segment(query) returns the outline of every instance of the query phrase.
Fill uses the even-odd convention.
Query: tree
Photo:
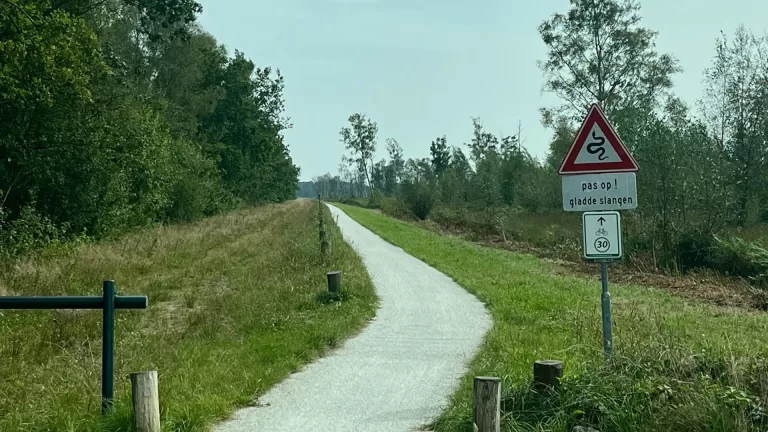
[[[549,151],[546,158],[546,164],[553,169],[558,170],[563,161],[568,150],[572,144],[576,134],[576,129],[572,127],[569,121],[564,117],[560,117],[555,125],[553,138],[549,145]]]
[[[768,199],[765,193],[768,149],[768,39],[755,37],[742,26],[736,32],[731,42],[724,34],[716,43],[716,52],[712,67],[705,72],[706,91],[701,103],[704,117],[708,123],[710,134],[716,141],[724,156],[733,164],[731,183],[736,197],[732,210],[741,222],[756,221],[761,215],[761,200]]]
[[[396,176],[396,180],[399,181],[401,180],[404,168],[405,162],[403,156],[403,151],[397,140],[390,138],[386,140],[387,151],[390,158],[390,163],[393,167]]]
[[[445,136],[439,137],[433,141],[430,146],[431,162],[432,170],[439,179],[450,165],[450,151],[447,145]]]
[[[52,8],[64,10],[73,16],[88,18],[95,24],[111,21],[109,17],[131,15],[136,22],[136,38],[141,39],[145,46],[149,44],[164,44],[170,40],[177,39],[187,40],[194,31],[193,24],[198,14],[202,13],[203,9],[201,4],[193,0],[53,0],[51,4]]]
[[[367,181],[368,186],[372,188],[371,177],[369,171],[373,164],[372,160],[376,150],[376,136],[378,132],[378,128],[377,124],[369,119],[364,115],[357,113],[352,115],[348,119],[350,126],[342,128],[340,132],[342,142],[347,150],[351,151],[353,159],[357,165],[358,171]]]
[[[371,178],[373,186],[375,190],[385,190],[386,186],[386,175],[387,167],[386,160],[382,159],[373,165]]]
[[[385,192],[387,196],[392,196],[397,191],[398,185],[402,180],[405,166],[405,162],[403,156],[403,150],[397,141],[393,138],[388,138],[386,141],[386,147],[390,160],[386,168],[385,173],[386,181]]]
[[[508,155],[516,152],[520,152],[521,150],[520,144],[518,136],[503,136],[500,141],[500,152],[505,155]]]
[[[499,141],[494,135],[484,131],[482,123],[479,118],[472,118],[473,130],[473,138],[469,144],[471,159],[477,164],[489,152],[497,153]]]
[[[207,33],[200,31],[194,33],[187,42],[178,39],[171,42],[155,60],[154,67],[156,75],[153,86],[157,94],[170,102],[166,112],[171,122],[172,131],[177,135],[196,140],[198,135],[199,119],[212,113],[223,95],[221,84],[224,77],[223,73],[228,61],[226,49],[216,41],[214,37]]]
[[[472,169],[468,159],[462,150],[458,147],[453,146],[451,150],[450,164],[448,168],[441,178],[440,183],[441,194],[443,203],[455,206],[467,202],[467,193],[469,186],[469,181],[472,175]]]
[[[31,0],[22,2],[0,0],[0,114],[0,184],[2,224],[49,223],[51,238],[73,232],[102,237],[149,224],[194,219],[233,207],[238,199],[255,202],[285,200],[296,196],[298,172],[280,132],[291,125],[283,116],[283,78],[269,68],[258,68],[239,51],[231,59],[223,47],[193,24],[201,5],[191,0]],[[0,255],[15,247],[9,230],[0,229]]]
[[[571,8],[567,14],[557,13],[539,26],[539,33],[548,50],[547,60],[538,63],[546,79],[544,90],[556,93],[566,104],[553,110],[543,110],[544,119],[555,118],[554,112],[564,113],[570,120],[581,120],[590,104],[594,102],[600,103],[607,114],[617,122],[622,114],[628,117],[655,107],[660,99],[672,86],[672,75],[680,71],[676,60],[670,55],[657,53],[654,49],[656,32],[640,27],[639,4],[637,0],[570,0]]]
[[[344,197],[355,196],[355,186],[354,177],[350,169],[349,161],[346,157],[342,157],[342,161],[339,166],[339,176],[344,186],[341,193]]]
[[[223,180],[235,195],[249,202],[281,201],[295,195],[298,168],[293,165],[281,134],[289,125],[281,116],[283,109],[282,93],[284,85],[283,77],[278,70],[273,76],[271,68],[257,68],[242,52],[236,51],[234,56],[221,71],[222,95],[212,113],[202,116],[201,131],[207,138],[207,151],[218,160]],[[295,179],[286,184],[281,181],[286,178]]]

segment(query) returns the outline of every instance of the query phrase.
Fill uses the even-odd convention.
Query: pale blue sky
[[[554,12],[567,12],[569,0],[535,0],[526,2],[493,0],[199,0],[205,8],[199,22],[232,52],[239,48],[259,66],[279,67],[285,76],[287,113],[295,127],[285,133],[295,163],[302,168],[302,181],[327,172],[336,174],[344,150],[337,134],[351,113],[362,112],[379,124],[379,158],[385,156],[384,138],[395,137],[403,146],[406,157],[427,157],[430,140],[445,134],[450,145],[461,145],[471,138],[471,116],[481,117],[488,131],[510,135],[517,133],[518,121],[522,122],[524,145],[536,156],[544,158],[551,133],[541,125],[538,108],[558,103],[554,96],[540,92],[544,80],[535,62],[546,55],[536,27]],[[642,0],[643,25],[659,32],[658,51],[671,53],[679,59],[684,72],[675,79],[676,93],[692,106],[702,93],[702,72],[711,62],[715,41],[721,29],[731,35],[740,23],[762,35],[768,10],[768,0]]]

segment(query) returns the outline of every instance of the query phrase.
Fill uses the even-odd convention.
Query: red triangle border
[[[587,114],[558,171],[561,175],[611,173],[618,172],[639,172],[639,166],[604,114],[598,104],[592,104]],[[587,141],[590,131],[596,122],[605,134],[607,140],[612,146],[621,160],[621,162],[576,164],[575,160]]]

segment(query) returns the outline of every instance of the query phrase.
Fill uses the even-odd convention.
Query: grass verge
[[[116,407],[113,415],[100,418],[100,311],[4,311],[0,316],[0,431],[131,431],[129,372],[158,369],[163,431],[205,431],[215,421],[227,417],[235,407],[252,404],[262,392],[358,330],[375,314],[376,300],[371,281],[358,255],[346,244],[334,222],[326,222],[333,248],[325,260],[320,255],[316,201],[296,201],[283,204],[241,210],[191,224],[144,231],[111,242],[80,246],[65,256],[34,259],[5,264],[0,279],[0,291],[14,295],[100,295],[101,280],[115,278],[119,294],[148,295],[150,304],[148,311],[117,311],[116,356]],[[342,270],[346,295],[340,302],[321,297],[327,288],[325,274],[331,270]],[[326,207],[324,220],[333,221]]]
[[[607,363],[602,356],[599,280],[569,276],[552,264],[530,255],[484,247],[456,238],[443,235],[363,209],[340,205],[345,212],[378,235],[455,279],[487,305],[495,323],[450,406],[432,427],[438,431],[472,431],[472,376],[495,375],[504,380],[503,431],[569,431],[576,425],[594,426],[603,432],[628,431],[756,431],[768,428],[765,402],[768,398],[768,337],[768,314],[723,308],[681,299],[659,290],[627,285],[612,285],[616,357]],[[555,358],[566,362],[566,376],[559,392],[547,398],[530,390],[532,364],[536,359]]]

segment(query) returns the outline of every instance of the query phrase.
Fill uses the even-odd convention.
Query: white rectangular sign
[[[565,211],[627,210],[637,208],[637,196],[636,177],[635,173],[608,173],[602,174],[562,175],[563,207]]]
[[[616,259],[621,258],[623,252],[622,247],[621,225],[619,212],[615,211],[607,211],[605,212],[587,212],[583,213],[583,241],[584,257],[587,259]]]

